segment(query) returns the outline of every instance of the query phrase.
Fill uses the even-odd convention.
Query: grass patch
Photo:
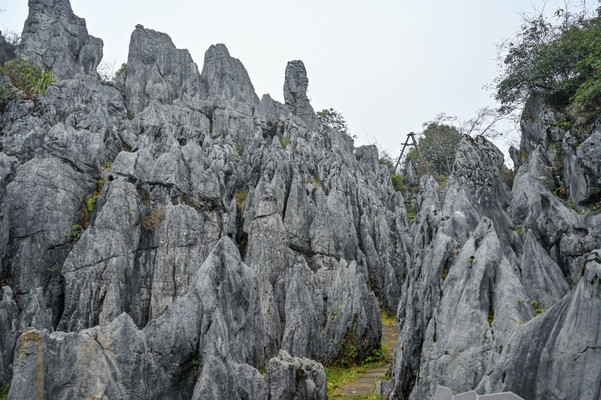
[[[357,382],[359,372],[357,367],[352,368],[348,368],[332,366],[325,369],[327,380],[328,393],[335,395],[337,389],[342,387],[349,383]]]
[[[390,313],[383,309],[381,313],[382,325],[391,325],[396,326],[397,320],[396,322],[396,317],[395,315]]]
[[[8,395],[10,387],[7,384],[5,387],[0,389],[0,400],[6,400],[8,399]]]
[[[12,60],[5,63],[0,69],[0,73],[8,76],[13,86],[23,91],[26,99],[31,99],[36,95],[44,95],[46,91],[51,84],[57,81],[51,71],[41,68],[26,60]]]

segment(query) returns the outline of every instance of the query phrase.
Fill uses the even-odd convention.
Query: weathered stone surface
[[[9,217],[5,210],[6,210],[6,203],[5,199],[6,195],[6,187],[4,177],[0,177],[0,260],[2,260],[6,254],[9,237]],[[0,152],[0,168],[4,160]],[[0,270],[4,272],[4,268]]]
[[[239,60],[230,56],[229,52],[225,45],[221,44],[211,45],[205,54],[203,67],[200,79],[200,96],[204,103],[203,107],[207,112],[212,113],[215,108],[224,108],[229,105],[235,108],[243,104],[252,106],[258,104],[259,100],[245,68]]]
[[[19,310],[17,305],[13,298],[13,292],[9,286],[2,286],[2,295],[0,298],[0,386],[5,387],[10,384],[12,377],[12,368],[13,352],[18,336],[18,322]]]
[[[327,387],[324,369],[320,364],[305,358],[293,358],[284,351],[280,351],[277,357],[273,358],[269,361],[267,377],[270,390],[270,398],[292,399],[297,400],[305,399],[316,400],[327,398]]]
[[[54,157],[36,157],[20,167],[13,181],[7,186],[6,209],[11,223],[9,245],[7,255],[10,259],[7,270],[10,282],[16,293],[24,294],[38,287],[45,288],[47,298],[57,317],[59,313],[60,291],[60,269],[70,249],[67,244],[67,237],[79,219],[77,213],[81,211],[83,199],[93,188],[85,174],[75,169],[68,163]]]
[[[284,89],[284,94],[285,104],[290,107],[292,113],[298,115],[306,123],[308,127],[312,127],[316,120],[314,111],[307,96],[308,81],[306,69],[301,60],[289,61],[286,67]]]
[[[193,97],[199,95],[199,78],[198,69],[187,50],[177,49],[167,34],[144,28],[142,25],[137,25],[131,36],[129,48],[125,86],[129,110],[136,114],[142,111],[152,100],[166,104],[171,104],[176,99],[188,96]]]
[[[576,152],[576,156],[586,184],[585,187],[578,191],[571,189],[574,198],[585,205],[590,206],[596,204],[601,196],[601,127],[597,127],[587,139],[583,143],[579,145]]]
[[[15,56],[15,46],[11,45],[10,43],[6,42],[6,40],[2,34],[2,32],[0,32],[0,66],[4,64],[5,62],[14,58]]]
[[[103,44],[102,40],[89,35],[86,26],[85,20],[76,16],[72,10],[69,0],[29,0],[29,13],[21,36],[22,40],[18,47],[17,54],[19,58],[31,60],[52,71],[59,80],[69,79],[80,73],[96,76],[96,69],[102,58],[103,50]]]
[[[60,330],[75,331],[101,324],[105,326],[129,307],[126,297],[135,297],[136,293],[132,293],[132,286],[146,286],[141,282],[129,279],[135,272],[135,252],[138,247],[141,234],[138,197],[135,186],[122,180],[116,180],[106,185],[103,202],[92,225],[82,234],[62,266],[61,273],[65,281],[65,308],[58,327]],[[135,316],[140,313],[132,310]]]
[[[595,162],[587,175],[582,174],[582,159],[585,151],[595,152],[594,128],[589,135],[591,146],[580,150],[568,133],[552,126],[554,115],[541,99],[533,98],[528,103],[522,121],[523,132],[519,170],[510,193],[499,175],[503,157],[491,145],[481,138],[463,140],[459,147],[453,172],[441,196],[432,178],[422,178],[418,200],[420,211],[411,230],[413,255],[398,311],[399,334],[389,398],[416,399],[432,397],[438,384],[449,386],[460,392],[476,388],[480,394],[510,390],[525,398],[596,398],[600,395],[580,388],[596,387],[599,372],[580,371],[589,361],[578,362],[580,350],[575,349],[577,341],[554,346],[561,341],[561,327],[578,325],[571,313],[561,311],[582,285],[582,265],[588,265],[587,255],[599,248],[598,215],[582,214],[571,209],[565,193],[579,193],[575,188],[586,188],[588,176],[593,174]],[[578,365],[569,386],[550,371],[557,365],[565,369],[570,362]],[[597,326],[600,320],[594,311],[587,322]],[[563,153],[557,153],[557,144],[563,140]],[[512,386],[507,379],[510,372],[514,378]],[[565,160],[566,167],[560,173],[559,169]],[[581,327],[594,333],[598,329]]]
[[[596,250],[590,254],[583,267],[582,275],[576,287],[553,307],[537,318],[520,327],[504,351],[492,375],[486,377],[481,384],[482,388],[489,391],[510,390],[526,399],[557,399],[569,397],[588,400],[597,399],[601,396],[601,389],[598,384],[599,380],[599,363],[601,352],[600,328],[601,314],[601,250]]]
[[[556,114],[551,107],[547,105],[543,96],[538,94],[533,94],[527,101],[521,117],[520,124],[522,133],[521,137],[520,148],[521,157],[526,157],[539,146],[546,148],[550,143],[560,141],[565,132],[554,124],[559,120]]]
[[[542,98],[532,98],[524,112],[522,146],[512,157],[520,163],[511,191],[500,175],[504,156],[486,139],[465,137],[460,144],[453,173],[442,189],[431,176],[417,181],[416,170],[408,177],[421,188],[414,202],[419,212],[410,227],[403,196],[395,190],[374,146],[355,147],[351,136],[314,127],[315,116],[307,97],[308,75],[301,61],[290,62],[285,70],[284,105],[264,95],[259,102],[245,68],[220,44],[208,49],[201,75],[186,50],[178,50],[167,35],[139,27],[133,32],[127,76],[123,85],[102,83],[91,73],[66,77],[34,101],[14,98],[3,104],[0,120],[0,249],[3,295],[0,304],[1,382],[12,381],[10,398],[37,398],[42,387],[47,398],[221,398],[226,399],[325,398],[323,367],[305,357],[326,363],[360,361],[380,345],[380,309],[397,310],[400,337],[390,383],[383,390],[393,399],[431,398],[440,383],[464,392],[477,388],[480,393],[512,389],[527,398],[599,397],[592,389],[601,377],[595,365],[599,319],[595,302],[598,250],[601,246],[601,217],[598,212],[599,134],[595,124],[587,133],[558,129],[558,117]],[[49,11],[50,0],[44,1],[46,13],[69,9],[65,0]],[[48,48],[31,34],[28,48]],[[527,379],[553,384],[525,389]],[[72,61],[73,71],[83,72],[85,61]]]
[[[258,366],[263,362],[261,340],[263,334],[260,323],[254,317],[258,312],[259,302],[256,276],[240,259],[236,248],[232,241],[224,237],[216,246],[196,275],[190,290],[161,316],[153,320],[141,331],[127,314],[122,314],[107,325],[72,333],[31,330],[21,335],[15,351],[19,356],[15,368],[9,398],[39,398],[41,392],[54,399],[101,397],[114,398],[156,398],[187,399],[192,397],[196,373],[201,376],[214,364],[209,361],[214,357],[227,358],[235,362]]]

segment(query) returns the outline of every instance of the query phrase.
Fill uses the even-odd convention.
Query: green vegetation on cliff
[[[501,49],[505,55],[502,61],[502,71],[495,83],[496,97],[506,112],[518,108],[533,91],[545,95],[556,107],[563,107],[573,104],[586,110],[598,110],[601,106],[601,16],[598,9],[597,16],[592,16],[584,10],[576,13],[558,9],[550,19],[541,14],[531,17],[525,17],[521,29],[515,36],[508,39]]]

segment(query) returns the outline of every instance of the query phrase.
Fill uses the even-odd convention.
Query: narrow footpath
[[[383,366],[375,367],[359,373],[357,381],[349,383],[342,387],[336,389],[336,399],[351,399],[355,400],[364,399],[370,399],[374,392],[376,383],[381,380],[384,380],[392,361],[388,364]],[[396,329],[396,323],[383,323],[382,328],[382,336],[381,343],[383,348],[385,346],[393,350],[397,340],[398,335]]]

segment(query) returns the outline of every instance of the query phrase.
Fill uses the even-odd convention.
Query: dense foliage
[[[504,55],[501,74],[495,83],[496,97],[506,111],[510,111],[521,105],[532,92],[545,94],[551,102],[560,107],[566,106],[572,103],[589,110],[601,108],[601,15],[591,16],[584,11],[575,14],[559,9],[551,19],[545,17],[541,14],[534,17],[526,18],[518,34],[503,45]]]
[[[426,124],[425,128],[418,140],[418,145],[425,162],[430,173],[447,176],[451,173],[458,145],[462,137],[462,135],[457,128],[443,123],[431,122]],[[408,155],[408,160],[415,164],[420,162],[416,149],[412,148]]]
[[[326,131],[331,129],[336,130],[342,133],[349,134],[348,127],[346,122],[343,116],[337,111],[332,108],[317,111],[317,115],[322,125],[322,130]]]
[[[12,60],[5,63],[4,66],[0,67],[0,73],[8,76],[13,86],[23,91],[26,98],[31,98],[35,95],[44,95],[49,86],[56,81],[56,80],[52,72],[34,65],[30,62],[26,60]]]

